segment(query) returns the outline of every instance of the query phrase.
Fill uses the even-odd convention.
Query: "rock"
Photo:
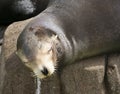
[[[108,94],[120,94],[120,55],[116,55],[118,54],[114,55],[111,55],[108,59],[107,73],[107,85],[108,83],[107,87],[108,85],[108,90],[110,93]]]
[[[0,65],[1,69],[0,75],[0,79],[3,79],[1,80],[0,81],[1,88],[0,86],[1,91],[0,94],[35,94],[36,89],[35,78],[34,79],[31,75],[31,71],[26,67],[25,67],[18,57],[17,57],[15,53],[16,49],[16,45],[17,39],[20,33],[26,25],[30,20],[26,20],[26,21],[17,22],[10,25],[7,29],[5,33],[4,42],[2,52],[2,61]]]
[[[65,69],[64,67],[62,74],[61,73],[62,89],[63,93],[61,94],[105,94],[104,84],[103,82],[104,78],[105,66],[104,68],[105,64],[105,61],[104,57],[96,57],[98,58],[93,58],[86,60],[81,61],[66,67]]]
[[[31,75],[30,70],[25,67],[20,61],[18,57],[14,54],[13,55],[12,54],[8,60],[7,58],[7,61],[5,63],[5,68],[6,74],[4,78],[4,80],[2,94],[34,94],[34,93],[36,89],[35,81],[33,77]]]
[[[7,29],[4,36],[4,42],[3,47],[5,59],[6,61],[8,57],[9,58],[10,55],[16,51],[16,47],[17,39],[19,35],[27,24],[31,19],[27,20],[18,22],[16,22],[10,25]]]
[[[48,77],[48,78],[41,81],[41,93],[39,94],[61,94],[61,90],[60,85],[61,85],[60,80],[60,78],[58,74],[56,73],[50,77]]]

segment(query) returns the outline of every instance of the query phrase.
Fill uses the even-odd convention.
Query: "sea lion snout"
[[[44,64],[40,64],[35,68],[33,68],[33,72],[34,70],[35,76],[36,76],[41,79],[46,78],[48,76],[52,75],[55,71],[55,67],[52,62],[48,62]]]
[[[44,74],[42,75],[48,75],[49,74],[49,70],[48,72],[47,68],[44,67],[43,70],[40,71]]]

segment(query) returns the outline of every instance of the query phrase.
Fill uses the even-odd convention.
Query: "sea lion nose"
[[[43,70],[40,71],[45,75],[48,75],[49,72],[48,72],[47,68],[44,67]]]

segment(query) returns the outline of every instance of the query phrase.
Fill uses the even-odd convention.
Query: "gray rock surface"
[[[63,93],[61,94],[105,94],[104,83],[103,84],[104,80],[105,62],[104,57],[95,57],[97,58],[93,58],[81,61],[75,64],[73,64],[64,68],[61,76],[62,85],[63,87],[62,86]]]
[[[58,76],[56,72],[55,74],[50,77],[46,79],[42,80],[41,85],[41,94],[62,94],[61,91],[61,86],[59,74]]]
[[[0,79],[1,86],[1,90],[0,94],[34,94],[34,93],[36,89],[35,78],[34,78],[31,76],[31,72],[28,68],[23,65],[23,64],[16,55],[15,52],[16,49],[16,45],[17,39],[21,31],[22,31],[25,26],[30,20],[28,20],[26,21],[18,22],[13,24],[8,27],[5,33],[4,42],[2,51],[2,55],[1,59],[2,61],[0,65],[1,69],[0,74],[1,81]]]
[[[108,60],[107,73],[107,80],[108,82],[107,81],[108,87],[109,92],[110,90],[110,94],[120,94],[120,55],[118,54],[114,55],[109,56]]]

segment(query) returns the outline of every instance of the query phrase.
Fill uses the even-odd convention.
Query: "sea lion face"
[[[46,78],[44,77],[49,76],[54,73],[55,70],[56,62],[54,50],[52,47],[52,44],[50,43],[44,43],[46,42],[42,43],[40,48],[37,53],[35,58],[36,58],[34,62],[36,63],[37,67],[33,69],[34,72],[37,77],[42,78]]]
[[[36,76],[41,79],[46,77],[49,76],[54,73],[56,66],[57,57],[56,56],[56,50],[54,45],[54,41],[57,37],[56,36],[52,36],[48,38],[48,37],[43,39],[43,38],[39,40],[35,37],[34,39],[32,36],[28,36],[33,38],[29,39],[30,38],[25,38],[24,42],[23,40],[22,42],[18,42],[18,46],[20,47],[18,47],[17,52],[18,57],[21,59],[24,64],[34,72],[35,76]],[[22,38],[21,36],[18,40],[19,41],[21,41],[21,37]],[[20,43],[20,45],[23,45],[21,46],[19,46],[19,45],[19,43]]]

